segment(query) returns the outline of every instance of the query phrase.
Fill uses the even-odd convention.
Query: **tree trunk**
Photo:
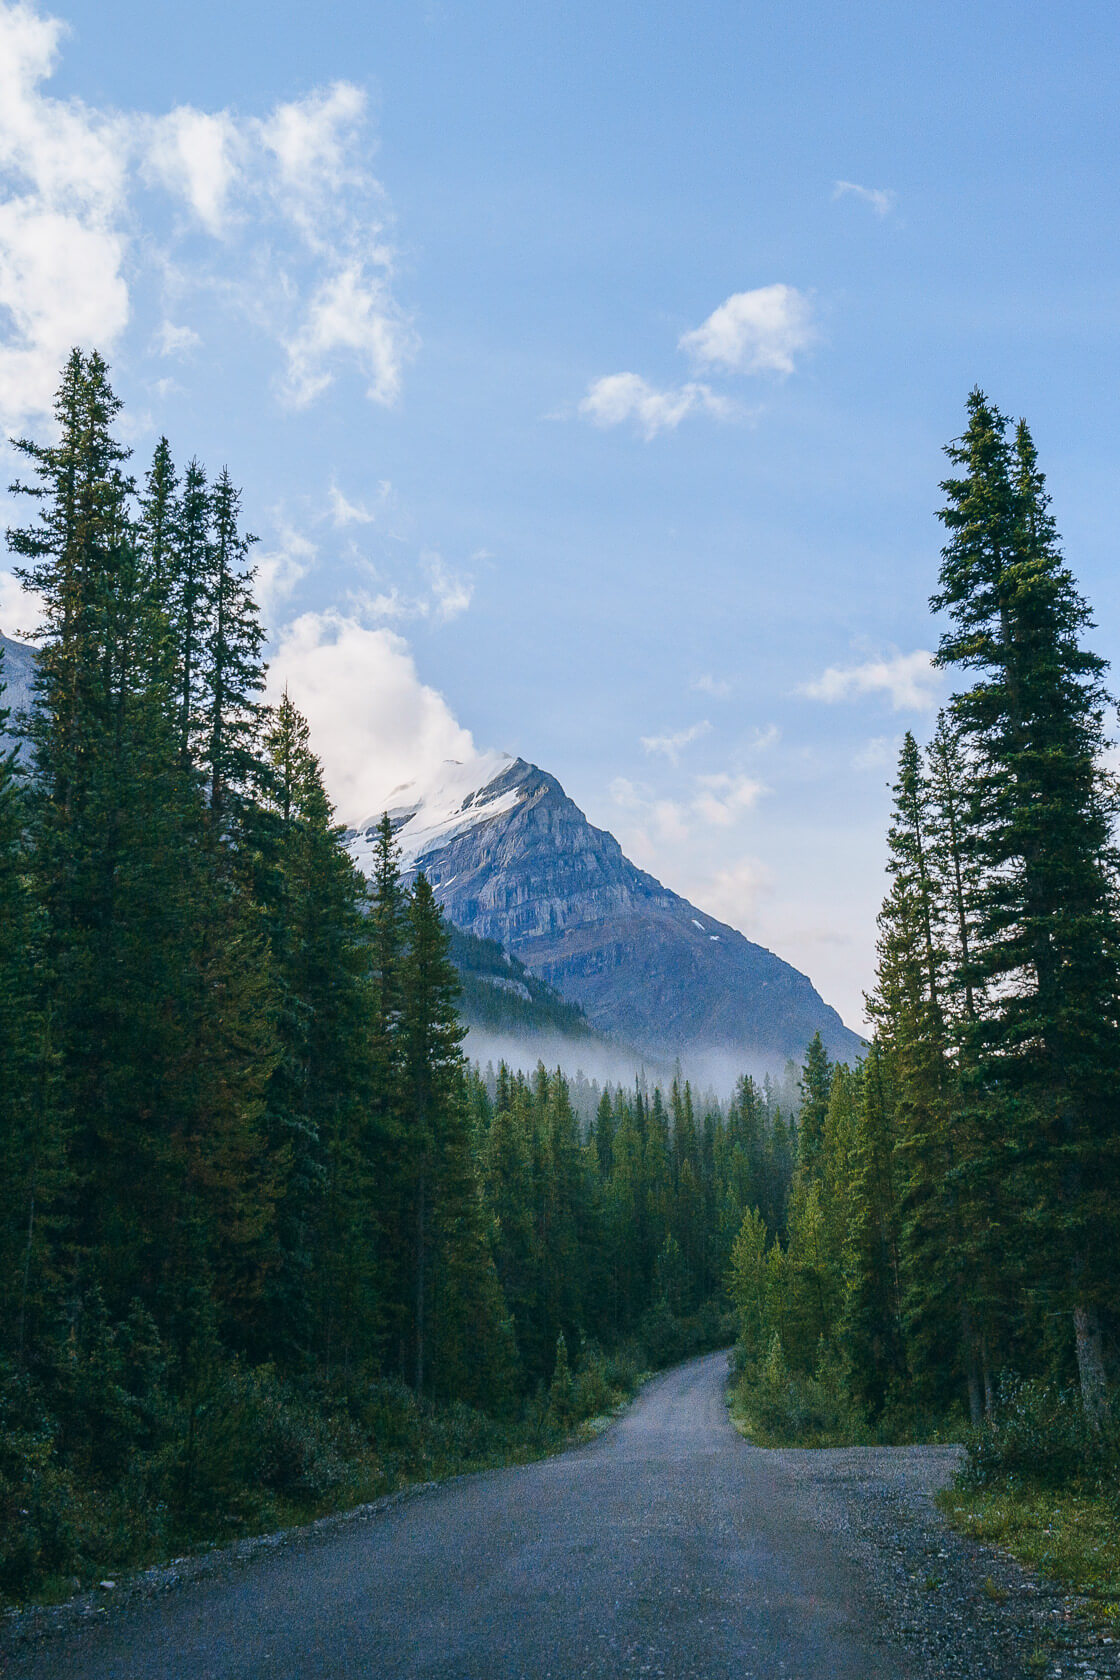
[[[1086,1416],[1095,1432],[1099,1434],[1109,1417],[1109,1402],[1103,1357],[1101,1332],[1096,1310],[1079,1305],[1073,1309],[1077,1359],[1082,1402]]]
[[[972,1329],[969,1311],[966,1304],[961,1305],[961,1330],[969,1405],[970,1421],[973,1427],[978,1427],[983,1419],[983,1398],[975,1337]]]
[[[416,1365],[415,1388],[418,1396],[422,1396],[424,1383],[425,1326],[426,1216],[426,1178],[421,1174],[418,1189],[416,1268]]]

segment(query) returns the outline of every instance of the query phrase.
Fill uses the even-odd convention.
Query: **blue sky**
[[[973,382],[1033,426],[1071,562],[1097,612],[1099,651],[1120,657],[1120,596],[1113,540],[1118,409],[1117,12],[1104,4],[568,4],[255,4],[60,0],[57,7],[0,3],[0,416],[6,429],[42,433],[53,376],[67,344],[98,344],[111,359],[140,465],[164,431],[179,457],[231,465],[258,533],[275,670],[310,714],[342,817],[365,817],[392,785],[444,758],[497,747],[541,763],[644,867],[806,970],[854,1025],[871,975],[892,764],[903,729],[927,732],[944,685],[923,657],[937,639],[925,605],[936,579],[940,458]],[[29,628],[28,608],[0,575],[0,629]]]

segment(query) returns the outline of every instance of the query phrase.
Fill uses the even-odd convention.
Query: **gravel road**
[[[544,1462],[461,1478],[360,1519],[292,1533],[279,1544],[221,1556],[200,1575],[155,1572],[103,1611],[95,1600],[66,1614],[9,1627],[1,1673],[47,1680],[504,1680],[648,1677],[657,1680],[1007,1680],[1039,1671],[1025,1666],[1054,1607],[1015,1566],[947,1531],[929,1498],[952,1474],[956,1448],[889,1448],[807,1453],[762,1451],[743,1442],[728,1422],[723,1395],[728,1356],[719,1353],[655,1379],[617,1423],[593,1443]],[[1104,1646],[1065,1655],[1065,1674],[1112,1673]]]

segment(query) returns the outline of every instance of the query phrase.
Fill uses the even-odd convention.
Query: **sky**
[[[178,460],[230,466],[254,532],[275,692],[285,684],[309,717],[341,820],[361,821],[400,783],[492,749],[520,755],[555,774],[579,805],[663,882],[797,965],[856,1028],[872,975],[893,767],[904,730],[927,737],[950,685],[932,665],[943,445],[960,431],[973,384],[1033,428],[1070,562],[1097,615],[1096,650],[1120,660],[1120,583],[1113,535],[1120,408],[1119,12],[1106,3],[747,0],[420,1],[64,0],[0,5],[0,425],[5,435],[50,436],[50,398],[68,347],[99,348],[110,362],[138,472],[165,433]],[[29,634],[35,619],[0,555],[0,630]]]

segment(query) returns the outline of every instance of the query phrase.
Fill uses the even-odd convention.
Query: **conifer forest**
[[[306,722],[287,695],[268,706],[250,534],[234,477],[177,457],[166,439],[135,477],[105,362],[75,350],[57,389],[55,442],[18,441],[26,522],[7,534],[24,582],[42,601],[34,708],[0,718],[19,745],[0,762],[0,1588],[8,1601],[373,1497],[406,1481],[547,1451],[630,1395],[644,1372],[734,1342],[736,1404],[760,1441],[971,1440],[973,1465],[1008,1470],[1040,1453],[1069,1478],[1117,1461],[1117,1250],[1120,1245],[1120,885],[1106,668],[1090,650],[1091,614],[1063,557],[1031,435],[975,390],[941,490],[945,547],[931,605],[946,626],[937,657],[958,688],[924,743],[907,734],[898,761],[867,1054],[855,1065],[833,1064],[817,1036],[797,1069],[700,1101],[686,1080],[600,1089],[593,1114],[579,1114],[563,1071],[474,1067],[465,1056],[450,931],[424,874],[403,884],[391,822],[383,818],[370,881],[349,861]]]

